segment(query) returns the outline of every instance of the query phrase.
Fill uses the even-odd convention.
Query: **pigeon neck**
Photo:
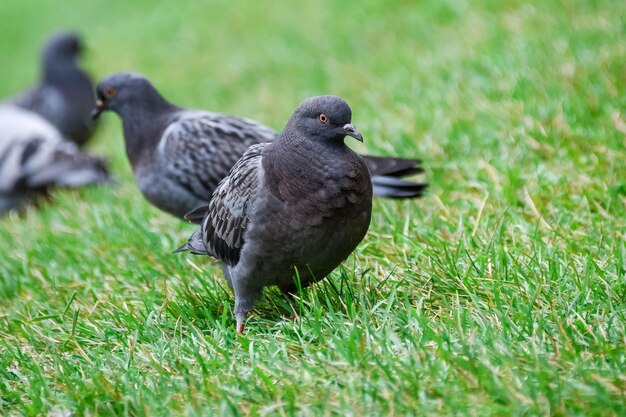
[[[68,116],[80,118],[82,120],[85,116],[83,109],[92,107],[95,99],[93,84],[86,74],[79,68],[73,67],[62,74],[58,73],[54,73],[44,76],[43,84],[56,88],[64,97],[66,104],[69,108],[68,112],[74,113]]]
[[[52,61],[44,63],[43,72],[43,80],[45,84],[59,85],[63,85],[67,84],[70,85],[74,82],[77,76],[84,76],[79,68],[75,64],[74,62],[64,62]]]
[[[274,144],[280,150],[277,154],[282,159],[290,161],[286,166],[300,172],[303,166],[320,167],[324,166],[326,158],[333,158],[333,155],[339,155],[344,153],[349,150],[343,140],[331,141],[321,141],[308,139],[304,139],[299,135],[285,134],[284,131]],[[311,155],[316,155],[316,158],[311,159]]]
[[[126,149],[127,155],[133,165],[147,152],[151,153],[157,146],[166,127],[171,114],[181,109],[162,99],[159,101],[153,101],[148,105],[145,103],[134,105],[134,103],[122,107],[118,112],[123,122]]]
[[[180,108],[168,102],[160,96],[146,97],[148,96],[143,96],[134,100],[130,100],[124,103],[116,109],[121,118],[126,122],[129,121],[143,121],[150,123],[149,119],[180,110]]]
[[[345,142],[345,138],[339,139],[330,139],[319,137],[315,139],[305,139],[303,138],[306,134],[293,133],[289,131],[283,131],[280,138],[277,140],[281,141],[283,149],[288,150],[290,149],[299,153],[301,148],[316,152],[328,152],[345,150],[346,147]]]

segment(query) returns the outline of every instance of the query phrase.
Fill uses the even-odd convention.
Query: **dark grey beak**
[[[107,109],[106,108],[103,100],[99,99],[97,100],[96,101],[96,106],[93,111],[92,110],[91,116],[93,120],[97,120],[102,112]]]
[[[363,142],[363,138],[362,136],[355,128],[352,124],[345,124],[343,128],[346,134],[347,135],[352,137],[361,142]]]

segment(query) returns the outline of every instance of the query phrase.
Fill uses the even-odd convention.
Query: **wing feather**
[[[207,253],[230,265],[237,265],[244,242],[246,228],[248,224],[250,214],[259,195],[259,188],[262,176],[262,154],[268,143],[262,143],[249,148],[242,157],[232,168],[229,174],[218,185],[209,204],[200,229],[201,237],[206,249]]]
[[[177,114],[164,132],[158,147],[158,152],[167,162],[164,166],[172,167],[167,175],[200,200],[209,201],[213,192],[219,183],[229,172],[232,167],[244,154],[249,147],[255,144],[271,141],[277,134],[271,129],[261,124],[245,119],[207,112],[186,110]]]

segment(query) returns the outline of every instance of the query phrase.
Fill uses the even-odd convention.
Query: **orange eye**
[[[320,114],[318,118],[321,123],[327,123],[329,119],[325,114]]]
[[[116,89],[113,87],[108,87],[107,89],[106,87],[105,94],[109,97],[113,97],[116,93]]]

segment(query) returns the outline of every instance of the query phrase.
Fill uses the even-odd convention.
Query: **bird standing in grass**
[[[96,123],[91,117],[94,99],[94,87],[86,72],[80,67],[77,61],[82,49],[80,39],[75,33],[62,32],[51,36],[44,46],[41,54],[42,73],[40,83],[33,88],[17,96],[10,100],[12,104],[34,112],[47,120],[59,130],[63,136],[81,146],[91,137]]]
[[[138,74],[121,72],[110,75],[99,82],[95,91],[98,99],[94,117],[107,109],[116,112],[122,119],[126,149],[139,187],[145,197],[158,208],[180,218],[190,211],[209,202],[215,188],[251,145],[273,141],[277,133],[270,128],[252,120],[215,113],[181,108],[166,101],[146,78]],[[363,156],[372,176],[374,196],[397,198],[411,198],[421,196],[427,185],[405,180],[401,177],[423,172],[417,159]]]
[[[222,261],[224,275],[235,294],[235,313],[238,332],[242,332],[245,318],[265,286],[276,285],[283,291],[294,290],[294,274],[298,274],[301,285],[305,286],[325,277],[349,256],[366,234],[370,223],[372,204],[372,185],[369,170],[363,158],[351,150],[344,142],[345,135],[362,141],[362,137],[351,124],[351,110],[346,102],[336,96],[319,96],[303,101],[274,141],[252,146],[233,167],[228,175],[218,185],[208,206],[197,209],[187,216],[192,220],[201,220],[201,226],[178,251],[188,250],[193,253],[210,255]]]

